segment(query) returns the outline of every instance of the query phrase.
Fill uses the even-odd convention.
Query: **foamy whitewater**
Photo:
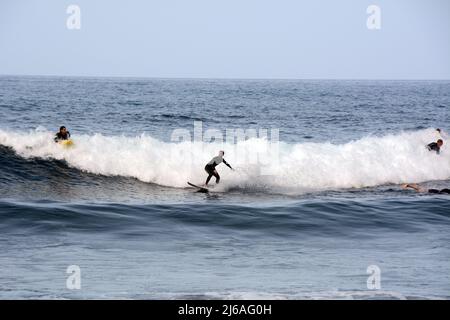
[[[25,158],[39,157],[45,159],[63,160],[71,167],[91,173],[108,176],[132,177],[144,182],[178,188],[186,187],[186,181],[201,181],[204,176],[204,165],[220,150],[226,150],[226,158],[236,167],[236,171],[223,170],[223,185],[220,190],[225,191],[230,187],[264,187],[274,191],[296,191],[372,187],[387,184],[396,184],[450,179],[450,152],[444,149],[440,155],[428,151],[425,146],[430,142],[442,138],[434,129],[422,130],[378,137],[370,136],[343,144],[321,143],[305,143],[291,144],[281,142],[276,148],[273,141],[255,138],[235,144],[190,142],[174,143],[163,142],[144,134],[138,137],[91,135],[79,135],[74,137],[75,147],[63,148],[52,140],[54,133],[42,129],[28,132],[0,131],[0,144],[11,148],[19,155]]]
[[[450,118],[450,81],[348,81],[114,79],[37,77],[3,77],[0,85],[0,299],[18,298],[235,299],[371,299],[450,298],[450,247],[450,196],[402,189],[403,183],[418,183],[423,190],[450,188],[450,141],[448,137]],[[222,180],[216,187],[213,177],[210,193],[200,193],[186,183],[203,184],[207,175],[203,166],[222,149],[234,172],[221,163],[217,168]],[[279,130],[279,140],[259,135],[232,143],[209,139],[207,131],[226,135],[227,130]],[[79,266],[82,275],[81,290],[67,289],[68,266]],[[60,125],[65,125],[71,133],[74,145],[66,148],[52,140]],[[440,154],[428,151],[426,145],[440,138],[445,141]],[[373,288],[367,283],[374,270],[380,270],[380,288]],[[194,139],[195,123],[202,123],[203,140]],[[193,139],[172,139],[180,130],[191,135]]]

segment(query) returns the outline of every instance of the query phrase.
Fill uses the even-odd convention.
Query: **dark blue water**
[[[440,155],[429,153],[423,145],[438,138],[435,127],[444,130],[440,137],[446,140],[449,120],[450,82],[350,81],[99,79],[36,77],[0,77],[0,298],[332,298],[336,299],[411,298],[450,298],[450,197],[401,189],[401,183],[417,182],[425,189],[450,187],[450,156],[445,143]],[[279,128],[280,153],[270,159],[270,174],[264,174],[262,164],[244,159],[247,151],[257,152],[263,140],[251,139],[234,145],[205,141],[200,145],[170,141],[173,131],[181,128],[193,133],[194,121],[201,121],[204,130]],[[206,195],[186,186],[186,179],[201,183],[206,177],[202,166],[220,149],[226,149],[226,157],[235,168],[234,172],[220,164],[221,184]],[[75,145],[66,150],[52,142],[52,135],[62,123],[70,129]],[[72,264],[81,268],[81,290],[71,290],[66,287],[67,269]],[[367,287],[367,268],[372,265],[379,267],[381,288],[373,289]]]

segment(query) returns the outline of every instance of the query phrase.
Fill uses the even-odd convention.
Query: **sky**
[[[450,79],[450,1],[444,0],[180,0],[0,0],[0,75],[118,76],[123,77],[203,78],[358,79]],[[69,5],[77,5],[80,9],[80,29],[67,29],[67,19],[71,16],[66,12]],[[380,7],[380,29],[368,29],[366,22],[370,15],[366,11],[371,4]]]

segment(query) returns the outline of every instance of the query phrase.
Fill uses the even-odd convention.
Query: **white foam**
[[[450,151],[445,143],[440,155],[426,150],[425,145],[438,138],[435,130],[431,129],[387,135],[381,137],[369,136],[343,144],[319,143],[300,143],[296,144],[280,143],[278,156],[273,155],[268,164],[250,161],[249,157],[268,146],[270,142],[264,139],[252,139],[234,144],[227,144],[192,142],[169,143],[158,140],[146,135],[136,137],[93,135],[73,135],[74,147],[65,149],[52,141],[53,133],[41,128],[26,133],[0,129],[0,144],[11,147],[22,157],[35,157],[65,160],[69,166],[100,175],[133,177],[145,182],[174,187],[185,187],[187,181],[202,183],[206,177],[204,165],[223,148],[226,152],[225,157],[238,170],[232,171],[222,164],[217,168],[223,180],[216,190],[224,190],[235,187],[246,188],[266,188],[284,192],[299,192],[340,188],[359,188],[393,183],[394,184],[450,179]],[[270,175],[262,174],[270,171]]]
[[[385,300],[431,299],[438,300],[445,299],[445,297],[437,296],[433,296],[405,295],[399,292],[394,291],[376,290],[364,290],[344,291],[335,289],[337,290],[310,292],[298,292],[284,293],[257,291],[242,291],[220,292],[206,292],[202,294],[182,293],[172,294],[174,293],[155,293],[150,294],[150,297],[162,299],[197,299],[242,300],[327,300]]]

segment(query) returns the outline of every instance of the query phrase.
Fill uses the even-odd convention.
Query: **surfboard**
[[[206,193],[210,191],[207,188],[201,187],[189,182],[187,182],[187,184],[193,187],[198,188],[198,191],[196,192],[201,192]]]
[[[73,141],[70,139],[66,140],[62,140],[58,142],[60,145],[66,148],[72,147],[73,145]]]

